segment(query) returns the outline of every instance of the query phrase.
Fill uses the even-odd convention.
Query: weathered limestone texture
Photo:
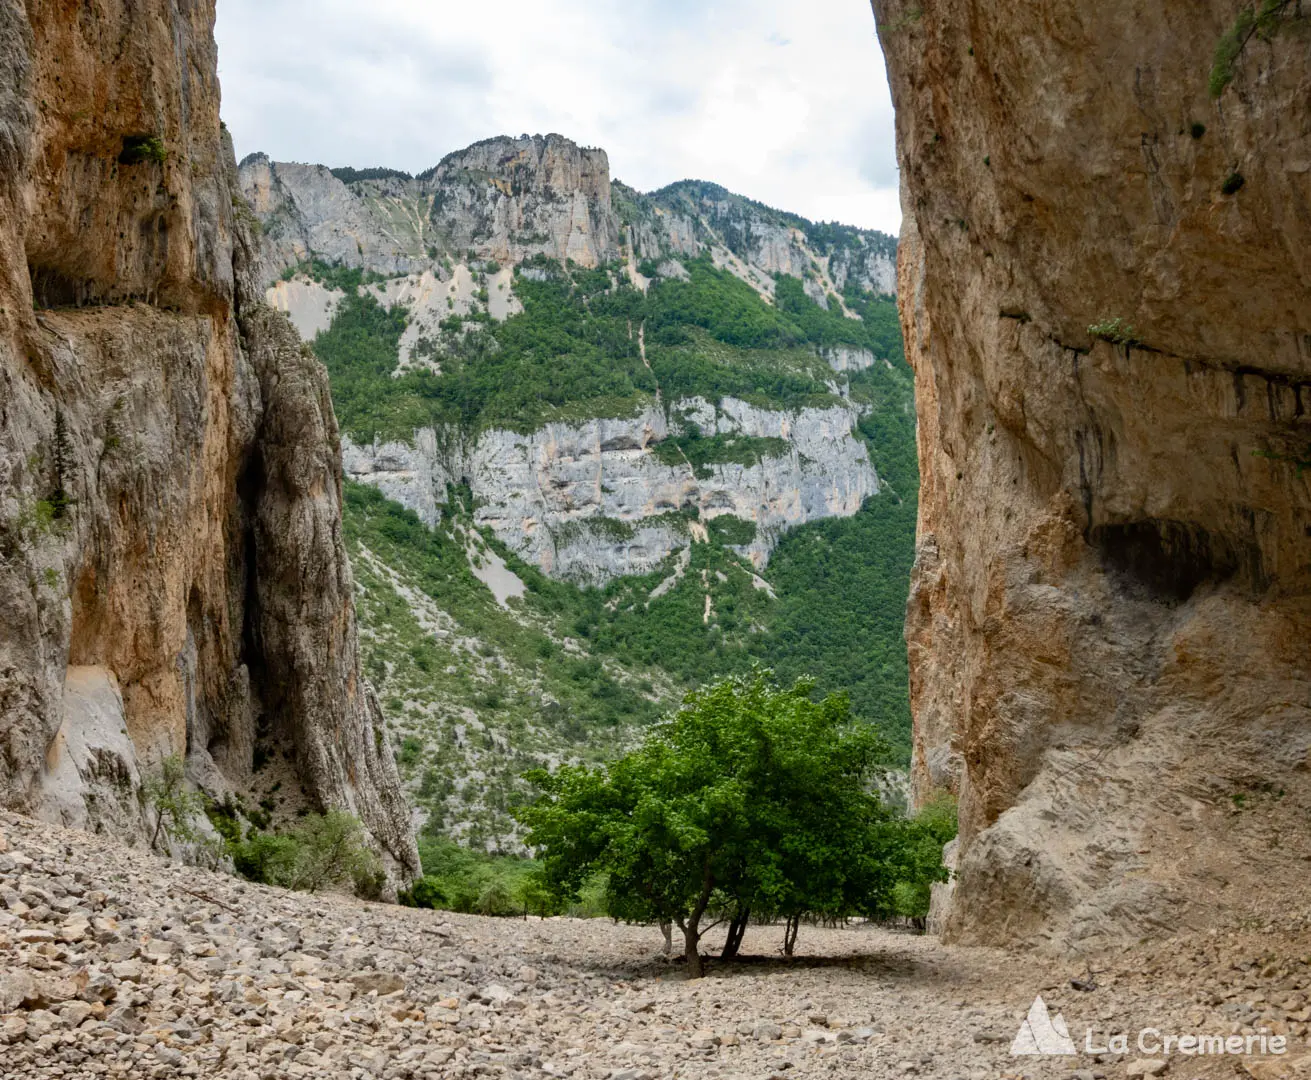
[[[352,479],[374,485],[433,525],[439,518],[449,484],[468,483],[477,502],[475,521],[492,529],[513,551],[551,576],[596,585],[623,575],[649,573],[674,551],[686,549],[693,539],[681,510],[694,506],[703,520],[727,513],[756,525],[756,537],[741,551],[763,568],[781,535],[789,528],[828,517],[854,515],[881,487],[865,446],[852,433],[859,416],[854,407],[804,408],[788,412],[762,409],[732,398],[722,398],[718,408],[700,397],[678,400],[671,411],[706,435],[722,434],[779,440],[779,452],[750,464],[711,464],[700,474],[686,462],[669,464],[657,457],[655,446],[671,435],[665,410],[655,405],[632,417],[549,424],[527,435],[491,428],[466,441],[456,430],[420,429],[411,444],[395,442],[360,446],[343,439],[344,468]]]
[[[922,481],[918,559],[907,624],[916,730],[914,781],[920,801],[944,786],[960,793],[959,873],[944,932],[954,940],[1092,943],[1257,914],[1305,892],[1307,869],[1243,838],[1252,813],[1295,827],[1311,778],[1311,285],[1311,29],[1305,6],[1288,5],[1275,32],[1248,40],[1222,97],[1207,93],[1214,49],[1244,5],[1231,0],[1082,4],[873,0],[895,100],[905,219],[898,294],[917,385]]]
[[[340,537],[340,458],[326,378],[285,319],[264,306],[251,258],[251,212],[240,197],[231,147],[220,127],[212,1],[98,0],[91,4],[0,0],[0,626],[0,801],[26,812],[127,836],[143,830],[139,783],[169,754],[185,755],[191,777],[216,795],[241,790],[251,773],[257,741],[289,762],[311,805],[353,808],[402,880],[417,871],[417,857],[393,761],[370,690],[359,674],[350,575]]]

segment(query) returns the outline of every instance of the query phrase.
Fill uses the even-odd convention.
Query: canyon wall
[[[873,0],[895,102],[905,224],[900,248],[900,306],[916,379],[922,485],[917,563],[907,622],[916,731],[914,784],[921,803],[943,787],[958,792],[961,826],[956,885],[944,932],[956,940],[1087,944],[1305,906],[1304,826],[1311,759],[1311,96],[1311,22],[1296,4],[1275,5],[1272,23],[1246,41],[1220,94],[1208,92],[1213,56],[1244,5],[1228,0],[1085,4]]]
[[[341,540],[339,439],[323,372],[285,318],[264,306],[253,266],[252,217],[237,188],[232,149],[220,125],[213,2],[98,0],[93,4],[0,0],[0,625],[0,801],[25,812],[130,838],[149,828],[141,786],[169,755],[185,756],[189,777],[216,798],[244,793],[258,761],[285,772],[285,806],[346,807],[358,813],[397,879],[417,872],[417,854],[380,712],[360,674],[351,581]]]

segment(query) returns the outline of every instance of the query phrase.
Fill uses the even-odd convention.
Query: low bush
[[[244,840],[228,840],[226,847],[237,872],[248,880],[302,891],[317,892],[334,885],[350,884],[358,895],[372,897],[379,893],[385,879],[378,856],[366,845],[364,830],[358,819],[343,810],[333,810],[325,814],[308,814],[287,832],[272,833],[250,828]]]

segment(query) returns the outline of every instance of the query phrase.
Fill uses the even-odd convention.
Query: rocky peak
[[[538,253],[591,268],[619,256],[617,223],[611,209],[609,162],[603,149],[581,148],[561,135],[501,137],[484,140],[446,157],[436,168],[420,177],[420,183],[431,195],[431,220],[441,249],[516,264]]]
[[[725,249],[736,259],[769,275],[780,273],[804,279],[820,302],[827,303],[827,291],[841,292],[849,282],[871,292],[895,294],[896,239],[874,231],[833,224],[817,224],[733,193],[717,184],[694,180],[678,182],[649,196],[652,203],[669,219],[689,225],[700,244]],[[643,231],[637,245],[642,258],[664,253],[660,231]],[[674,226],[679,235],[687,229]]]
[[[896,240],[875,231],[808,221],[734,194],[715,184],[687,180],[647,195],[611,179],[605,150],[581,147],[559,134],[489,138],[446,156],[438,165],[414,178],[398,170],[340,168],[276,162],[260,152],[246,157],[239,171],[241,187],[264,225],[267,241],[265,277],[268,282],[314,258],[391,277],[432,273],[446,281],[457,266],[492,262],[508,267],[541,256],[590,268],[623,259],[635,283],[653,274],[679,275],[678,257],[708,255],[772,300],[775,273],[803,278],[808,293],[825,308],[850,285],[875,293],[894,294]]]

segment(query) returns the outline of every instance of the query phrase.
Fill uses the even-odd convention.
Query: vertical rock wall
[[[186,755],[190,776],[215,794],[241,790],[253,768],[256,742],[285,755],[311,804],[354,808],[402,878],[418,869],[407,813],[372,693],[359,675],[349,571],[340,539],[340,451],[324,375],[284,320],[261,306],[251,268],[249,213],[236,186],[231,147],[220,128],[212,2],[0,0],[0,625],[0,801],[76,825],[132,832],[141,827],[140,780],[167,754]]]
[[[900,306],[917,380],[922,481],[919,553],[908,614],[917,797],[948,786],[960,797],[959,875],[945,933],[970,941],[1093,942],[1293,908],[1305,898],[1304,830],[1311,737],[1311,33],[1305,5],[1284,4],[1274,30],[1248,39],[1221,97],[1207,92],[1215,47],[1246,5],[1230,0],[1076,3],[1065,0],[873,0],[896,106],[905,224],[900,250]]]

